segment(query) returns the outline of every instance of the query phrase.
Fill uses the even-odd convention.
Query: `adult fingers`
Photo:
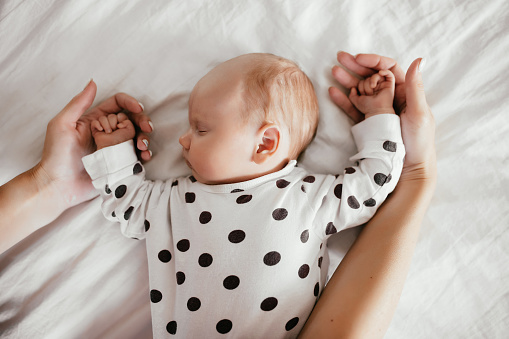
[[[150,150],[140,151],[140,156],[143,161],[148,161],[150,160],[152,156],[152,152]]]
[[[149,143],[149,137],[143,133],[139,133],[136,138],[137,140],[136,144],[138,149],[141,151],[145,151],[148,150]]]
[[[356,123],[357,123],[363,120],[363,114],[358,111],[352,104],[352,103],[346,95],[338,89],[334,87],[329,87],[329,95],[332,101],[341,109]]]
[[[134,98],[125,93],[118,93],[113,96],[107,99],[97,106],[99,110],[106,114],[115,114],[123,110],[127,110],[127,111],[135,113],[139,113],[143,112],[143,108],[141,104]]]
[[[374,54],[359,54],[355,57],[355,61],[361,66],[376,70],[389,70],[395,75],[396,84],[404,83],[405,79],[405,73],[399,65],[394,59]]]
[[[142,132],[148,133],[152,132],[154,129],[153,125],[150,119],[147,115],[134,112],[125,112],[134,123],[136,125],[140,128]]]
[[[344,69],[338,66],[333,66],[332,70],[332,74],[335,79],[344,87],[347,88],[357,87],[358,84],[360,80],[349,73]]]
[[[412,62],[407,72],[406,77],[406,88],[405,86],[407,108],[406,112],[411,114],[417,112],[421,112],[424,110],[429,111],[428,105],[425,96],[423,81],[421,72],[424,66],[424,62],[422,58],[418,58]]]
[[[367,77],[375,73],[371,68],[372,67],[367,67],[357,62],[356,58],[350,54],[342,51],[337,54],[337,58],[338,62],[354,73],[362,77]]]
[[[84,90],[74,97],[55,118],[60,119],[66,123],[75,124],[78,120],[92,104],[95,98],[97,87],[94,81],[90,79],[90,81],[84,89]]]

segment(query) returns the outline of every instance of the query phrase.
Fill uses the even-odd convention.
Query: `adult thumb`
[[[422,79],[422,71],[425,63],[425,59],[419,58],[412,62],[406,74],[405,80],[406,92],[406,97],[407,111],[416,112],[423,109],[428,108],[424,90],[424,87]]]
[[[86,111],[92,104],[96,96],[97,86],[93,80],[90,80],[86,87],[69,102],[59,114],[59,118],[66,122],[72,123],[76,123],[77,121]]]

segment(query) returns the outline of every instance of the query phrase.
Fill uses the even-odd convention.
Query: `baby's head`
[[[274,55],[257,53],[243,55],[224,62],[213,69],[198,82],[192,92],[189,101],[189,115],[190,129],[179,138],[183,149],[183,155],[198,181],[209,184],[221,184],[249,180],[281,169],[292,159],[296,159],[311,141],[316,130],[319,112],[317,100],[312,83],[294,62]]]

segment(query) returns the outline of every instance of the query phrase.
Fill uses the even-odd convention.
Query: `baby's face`
[[[253,171],[252,156],[257,147],[256,138],[258,127],[251,123],[245,122],[242,117],[244,106],[242,98],[243,80],[242,63],[237,61],[228,61],[215,68],[199,81],[193,90],[189,102],[189,120],[190,126],[187,132],[178,139],[183,148],[183,155],[195,178],[200,182],[208,184],[220,184],[238,182],[248,179],[247,175]]]

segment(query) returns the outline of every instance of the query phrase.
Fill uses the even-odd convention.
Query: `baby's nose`
[[[189,130],[179,138],[179,143],[181,144],[184,149],[189,150],[190,145]]]

